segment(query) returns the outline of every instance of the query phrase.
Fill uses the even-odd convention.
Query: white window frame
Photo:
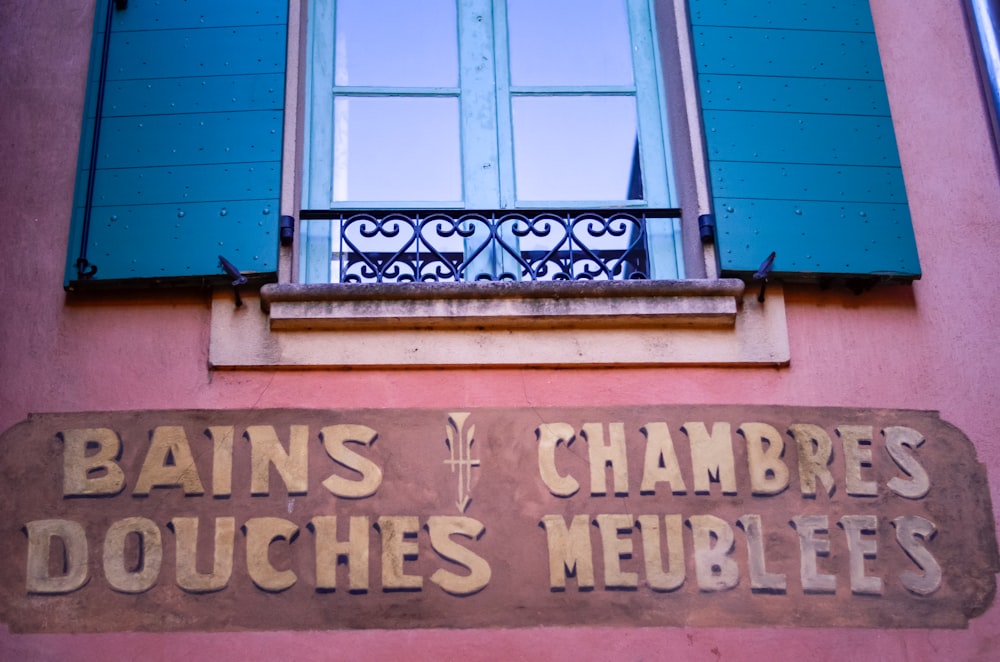
[[[340,282],[340,269],[331,268],[331,253],[340,255],[338,220],[329,220],[341,213],[385,214],[391,210],[439,210],[456,214],[492,210],[534,216],[538,210],[620,211],[641,215],[645,220],[643,236],[649,259],[643,270],[652,279],[678,279],[685,275],[678,218],[657,216],[653,209],[676,209],[670,147],[663,102],[662,67],[652,29],[652,0],[620,0],[624,23],[624,54],[631,54],[630,79],[612,84],[580,83],[516,84],[512,79],[508,13],[504,2],[489,0],[448,0],[455,10],[457,82],[451,87],[402,85],[349,85],[346,71],[335,75],[338,37],[331,32],[339,0],[310,0],[312,9],[323,17],[319,24],[309,23],[304,131],[307,138],[303,152],[303,218],[320,216],[320,220],[300,220],[304,247],[298,255],[300,283]],[[336,146],[347,142],[336,138],[335,109],[338,103],[364,100],[382,103],[391,100],[454,102],[457,153],[458,197],[446,202],[405,198],[339,201],[337,193],[346,194],[345,167],[338,177]],[[627,142],[630,167],[637,165],[642,197],[629,200],[623,187],[618,197],[574,199],[561,196],[522,198],[515,180],[516,164],[514,114],[517,102],[584,99],[598,93],[603,101],[628,101],[633,105],[634,132]],[[514,256],[490,242],[457,280],[497,279],[503,273],[510,280],[528,280]],[[477,222],[467,226],[476,232],[465,244],[466,254],[482,247],[489,234],[486,226]],[[521,239],[509,229],[515,224],[509,218],[498,230],[506,243],[517,248]],[[528,237],[543,244],[563,240],[563,234],[557,230]],[[443,248],[442,236],[427,228],[422,234],[436,248]],[[357,249],[360,253],[386,243],[382,236]],[[607,236],[587,247],[609,247]],[[495,66],[482,67],[485,58]],[[353,241],[365,239],[354,232]]]
[[[656,0],[657,29],[663,62],[677,56],[677,71],[665,74],[668,89],[684,93],[669,111],[672,126],[685,126],[691,165],[686,178],[678,174],[678,188],[687,189],[685,256],[689,276],[686,280],[603,283],[458,283],[405,286],[382,284],[346,285],[304,285],[293,282],[298,270],[299,241],[280,249],[278,283],[264,286],[259,296],[244,293],[245,306],[235,307],[231,290],[222,287],[213,294],[209,362],[214,368],[224,368],[542,366],[785,365],[790,360],[783,290],[778,284],[769,285],[764,303],[738,279],[719,279],[714,245],[697,243],[697,218],[711,210],[685,0]],[[306,0],[289,0],[289,28],[281,205],[281,214],[298,217],[301,195],[301,159]]]

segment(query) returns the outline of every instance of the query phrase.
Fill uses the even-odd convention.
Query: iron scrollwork
[[[679,210],[620,210],[454,211],[385,210],[357,212],[303,212],[303,218],[329,219],[333,226],[332,256],[333,280],[346,283],[450,282],[480,280],[617,280],[650,278],[647,223],[679,217]]]

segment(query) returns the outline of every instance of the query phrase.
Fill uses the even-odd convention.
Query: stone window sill
[[[275,284],[263,286],[259,296],[244,294],[246,305],[236,309],[231,290],[219,289],[213,297],[210,362],[216,368],[287,367],[359,367],[683,365],[784,365],[789,359],[783,295],[780,286],[771,285],[763,305],[736,279],[674,281],[324,285]]]
[[[511,282],[445,283],[430,285],[397,284],[321,285],[276,284],[263,286],[261,297],[265,312],[270,312],[270,329],[336,329],[359,328],[578,328],[650,325],[724,326],[733,325],[744,286],[741,280],[709,281],[542,282],[524,283]]]

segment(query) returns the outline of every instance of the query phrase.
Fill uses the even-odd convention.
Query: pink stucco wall
[[[135,294],[67,301],[61,287],[92,3],[67,0],[45,3],[0,3],[0,91],[0,209],[4,210],[0,248],[0,430],[36,411],[283,407],[443,407],[716,403],[819,405],[935,409],[972,439],[989,471],[994,502],[1000,505],[1000,358],[993,324],[1000,319],[1000,179],[960,2],[953,0],[872,0],[924,275],[913,287],[887,287],[858,296],[836,289],[790,288],[787,299],[792,365],[779,369],[680,369],[213,372],[207,369],[209,303],[204,293]],[[197,634],[11,635],[0,630],[0,659],[262,658],[571,659],[986,659],[1000,657],[1000,608],[998,604],[963,631],[774,629],[550,629],[446,631]]]

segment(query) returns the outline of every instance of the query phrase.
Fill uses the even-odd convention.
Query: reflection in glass
[[[459,201],[462,195],[459,137],[459,106],[457,98],[399,97],[339,97],[334,102],[334,142],[333,185],[335,202],[360,201],[364,202]]]
[[[630,85],[633,79],[628,19],[624,0],[507,0],[510,50],[511,84],[518,85]]]
[[[623,200],[642,196],[642,185],[636,186],[632,178],[636,145],[636,111],[634,98],[629,96],[547,96],[543,97],[515,97],[513,103],[515,183],[518,201],[604,201]]]
[[[336,16],[336,61],[335,84],[339,86],[353,85],[376,86],[458,86],[457,44],[457,23],[454,0],[427,0],[400,2],[392,0],[338,0]]]

